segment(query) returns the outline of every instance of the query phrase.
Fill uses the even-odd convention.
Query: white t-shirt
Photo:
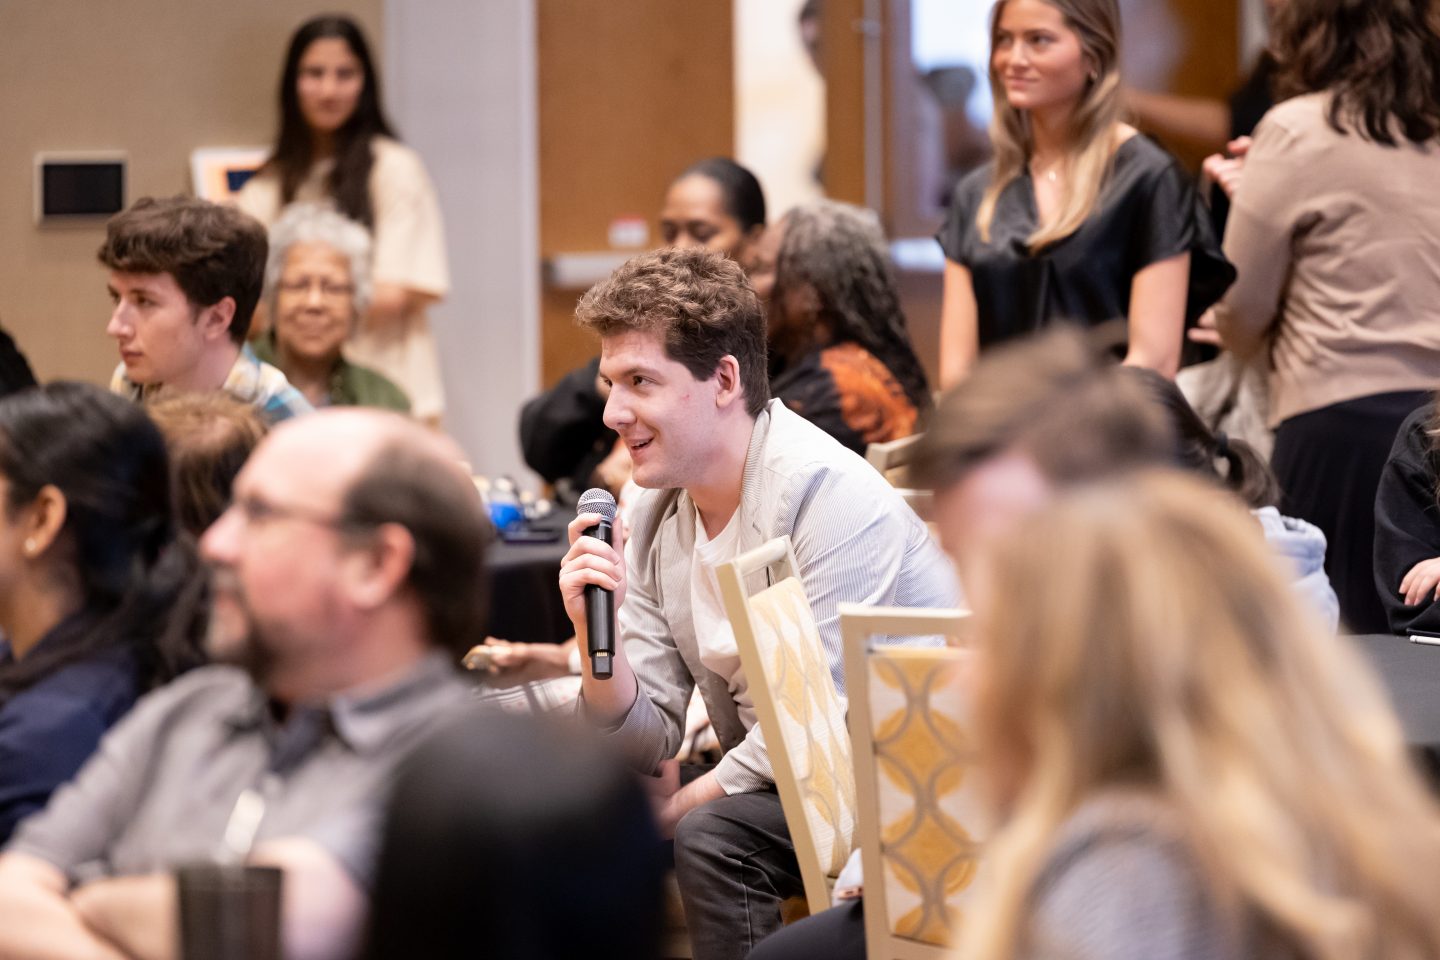
[[[738,545],[739,513],[737,509],[725,528],[712,540],[708,538],[701,517],[695,516],[695,545],[691,569],[691,595],[693,624],[701,661],[707,668],[726,680],[742,723],[747,731],[757,722],[754,705],[742,667],[735,637],[723,604],[717,576],[712,567],[736,558]]]

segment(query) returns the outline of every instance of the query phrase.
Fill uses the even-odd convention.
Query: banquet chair
[[[980,857],[980,804],[968,730],[966,699],[959,676],[972,654],[963,647],[970,614],[961,611],[872,608],[846,603],[840,605],[858,805],[858,834],[864,880],[866,956],[872,960],[942,960],[952,950],[951,932],[962,920],[972,898]],[[912,647],[876,643],[877,638],[944,635],[954,646]]]
[[[910,465],[923,434],[915,434],[896,440],[869,444],[866,451],[866,460],[887,479],[916,514],[928,521],[932,513],[933,494],[930,490],[913,487],[910,475]]]
[[[724,604],[732,626],[801,873],[810,914],[830,907],[833,884],[853,848],[855,821],[855,789],[844,703],[831,680],[831,671],[797,569],[789,537],[780,537],[716,568]],[[758,582],[760,588],[752,593],[747,586]]]
[[[867,461],[889,479],[893,472],[908,467],[914,456],[917,446],[923,435],[918,433],[892,441],[872,443],[867,446],[866,455]],[[897,474],[897,478],[903,481],[908,478]]]

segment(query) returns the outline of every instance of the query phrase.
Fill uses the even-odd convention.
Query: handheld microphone
[[[584,589],[588,641],[587,645],[593,676],[597,679],[610,679],[613,672],[615,607],[613,591],[588,583]],[[579,498],[576,514],[598,514],[602,518],[599,523],[586,529],[583,535],[594,537],[607,544],[612,544],[612,526],[617,510],[615,498],[603,488],[590,488]]]

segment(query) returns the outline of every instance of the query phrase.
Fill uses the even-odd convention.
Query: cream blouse
[[[417,152],[393,139],[378,136],[373,142],[374,162],[370,177],[370,192],[374,209],[372,280],[401,286],[441,299],[449,290],[449,275],[443,227],[438,200],[432,182]],[[362,330],[346,345],[345,352],[350,361],[376,369],[402,387],[412,401],[414,415],[421,418],[438,417],[444,409],[443,386],[435,343],[423,310],[409,319],[402,329],[377,334]],[[236,197],[239,207],[269,227],[279,218],[282,209],[279,176],[265,173],[250,179]],[[330,203],[324,183],[334,162],[318,161],[296,191],[295,202]]]

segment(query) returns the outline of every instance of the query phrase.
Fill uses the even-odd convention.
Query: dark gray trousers
[[[749,960],[856,960],[867,960],[862,899],[842,901],[838,905],[791,924],[764,941],[751,954]]]
[[[723,797],[696,808],[681,818],[675,833],[675,868],[695,960],[742,960],[757,942],[781,927],[781,901],[803,893],[803,884],[778,795],[772,791]]]

